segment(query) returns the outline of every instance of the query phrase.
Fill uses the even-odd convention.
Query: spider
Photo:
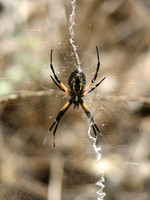
[[[53,144],[55,149],[55,136],[58,125],[62,117],[71,105],[72,104],[74,104],[74,108],[79,108],[79,105],[81,105],[89,120],[96,138],[96,144],[98,144],[97,135],[97,131],[100,136],[101,136],[103,140],[107,143],[100,131],[98,127],[95,123],[92,115],[85,103],[84,104],[83,97],[85,96],[89,93],[96,89],[104,80],[107,77],[105,77],[93,87],[90,90],[90,88],[95,81],[97,77],[100,65],[99,54],[98,48],[96,45],[97,58],[98,60],[96,72],[94,76],[94,77],[89,84],[85,88],[86,81],[86,77],[84,73],[78,69],[75,69],[70,75],[68,81],[69,89],[59,80],[54,70],[52,63],[52,51],[51,49],[50,58],[50,67],[54,76],[54,77],[50,75],[50,76],[53,81],[58,87],[60,89],[64,92],[71,97],[70,99],[63,107],[60,111],[55,120],[49,129],[47,136],[45,138],[44,143],[44,145],[46,141],[49,134],[54,127],[53,135]]]

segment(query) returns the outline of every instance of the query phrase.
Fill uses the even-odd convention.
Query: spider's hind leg
[[[59,79],[56,74],[52,63],[52,50],[51,48],[50,59],[50,67],[54,76],[54,78],[51,76],[50,76],[55,84],[63,91],[67,94],[70,95],[70,90],[68,89],[67,88]]]
[[[84,94],[87,90],[88,92],[88,90],[92,85],[95,81],[97,77],[99,70],[100,66],[100,62],[99,55],[98,47],[96,46],[97,57],[98,61],[96,71],[94,77],[89,84],[88,86],[87,84],[87,86],[83,91]]]

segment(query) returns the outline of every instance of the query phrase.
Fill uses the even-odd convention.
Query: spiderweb
[[[76,4],[76,0],[72,0],[71,2],[72,8],[72,13],[70,15],[70,24],[69,31],[71,36],[70,41],[71,44],[77,61],[78,66],[77,64],[78,71],[79,69],[81,72],[81,65],[80,67],[81,61],[80,63],[79,57],[77,51],[77,47],[74,43],[74,29],[73,28],[75,24],[75,18],[74,20],[75,16],[75,10],[77,5]]]
[[[68,1],[17,1],[0,1],[0,74],[0,145],[1,149],[0,158],[0,199],[18,200],[69,199],[102,199],[129,200],[136,199],[149,200],[149,195],[149,155],[149,105],[148,101],[149,93],[149,45],[147,41],[149,30],[149,4],[146,0],[141,2],[119,1]],[[100,136],[98,139],[100,146],[96,146],[95,139],[87,118],[82,109],[74,110],[72,106],[63,117],[58,128],[56,136],[56,150],[53,149],[53,138],[51,133],[45,146],[43,141],[47,131],[60,110],[69,98],[57,89],[50,80],[49,57],[50,49],[53,49],[53,64],[57,74],[67,87],[68,75],[76,68],[80,69],[86,74],[87,85],[93,77],[96,69],[97,62],[95,46],[99,46],[101,66],[97,79],[107,76],[105,82],[84,99],[93,116],[95,121],[104,137],[110,145],[108,149]]]

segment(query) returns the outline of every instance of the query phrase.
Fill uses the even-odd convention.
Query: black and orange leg
[[[66,92],[65,89],[60,86],[61,85],[57,83],[54,78],[50,75],[50,76],[53,81],[58,87],[60,89],[64,92]]]
[[[102,80],[89,90],[85,92],[84,92],[82,96],[86,96],[86,95],[94,90],[104,81],[106,77],[105,76]]]
[[[100,65],[99,54],[98,48],[96,45],[97,58],[98,60],[96,72],[94,77],[91,81],[89,85],[85,88],[83,92],[86,92],[92,85],[95,81],[97,77]]]
[[[48,133],[44,140],[43,144],[45,144],[48,136],[55,125],[55,127],[53,133],[53,144],[55,149],[55,136],[58,125],[60,121],[60,120],[64,114],[70,106],[72,103],[72,99],[70,99],[63,107],[60,111],[55,120],[49,129]]]
[[[50,76],[56,85],[63,91],[67,94],[70,95],[70,90],[68,90],[66,86],[59,80],[54,70],[52,63],[52,51],[51,49],[50,60],[50,67],[53,73],[54,77],[54,78],[51,76]]]
[[[87,116],[90,121],[90,123],[91,125],[96,138],[96,144],[98,144],[97,133],[98,131],[98,133],[102,138],[107,145],[109,146],[107,142],[101,133],[99,129],[95,123],[93,117],[91,113],[82,99],[81,98],[80,103]]]

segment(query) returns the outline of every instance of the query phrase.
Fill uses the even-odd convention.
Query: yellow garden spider
[[[93,117],[91,113],[88,109],[86,105],[83,100],[83,97],[87,95],[87,94],[91,92],[103,82],[106,77],[105,77],[98,83],[93,87],[90,89],[89,89],[95,81],[97,77],[100,65],[99,54],[98,48],[96,45],[97,58],[98,60],[96,72],[94,77],[91,81],[89,85],[85,88],[86,80],[85,74],[81,71],[78,69],[74,70],[70,75],[68,81],[69,89],[59,80],[54,70],[52,63],[52,51],[51,49],[50,60],[50,67],[53,73],[54,77],[50,75],[53,81],[59,88],[60,89],[71,97],[70,99],[63,107],[60,111],[55,120],[49,129],[48,133],[44,141],[44,145],[46,141],[49,134],[54,127],[53,135],[54,139],[53,140],[54,149],[55,147],[55,136],[58,125],[60,121],[60,120],[64,114],[71,105],[72,104],[74,104],[74,108],[79,108],[79,104],[81,105],[87,116],[89,120],[96,138],[96,144],[98,144],[97,135],[97,131],[106,143],[107,143],[103,136],[102,135],[99,129],[95,123]]]

